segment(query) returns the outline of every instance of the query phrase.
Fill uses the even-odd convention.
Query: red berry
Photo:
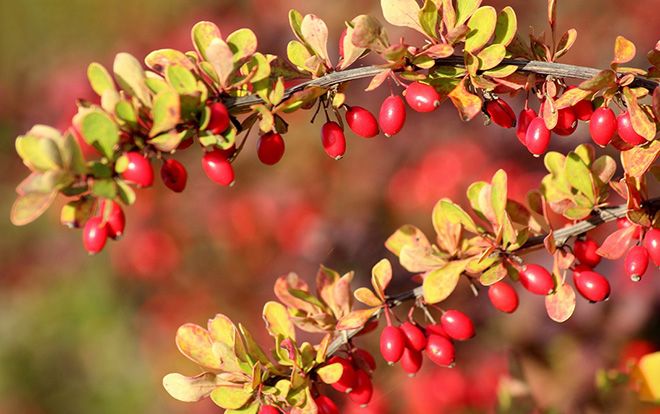
[[[375,359],[372,354],[365,350],[360,348],[356,348],[353,352],[354,359],[361,361],[373,372],[376,368],[376,363]]]
[[[418,82],[414,82],[408,86],[405,93],[405,99],[409,106],[414,110],[418,112],[430,112],[435,110],[440,104],[440,100],[441,98],[435,88],[429,85]]]
[[[399,327],[391,326],[386,326],[383,330],[380,337],[380,352],[384,359],[390,364],[398,362],[402,356],[405,346],[405,336],[403,332]]]
[[[577,121],[577,117],[573,108],[571,107],[563,108],[558,110],[558,119],[557,124],[553,130],[557,134],[562,136],[566,136],[570,135],[576,130],[578,122]]]
[[[607,279],[599,273],[595,272],[588,268],[583,267],[574,271],[573,278],[574,284],[578,292],[586,299],[592,302],[600,302],[606,300],[610,294],[610,285]]]
[[[428,342],[425,351],[430,360],[436,364],[442,366],[449,366],[453,365],[455,357],[455,350],[454,346],[450,340],[444,337],[437,335],[429,335]]]
[[[125,215],[120,205],[114,201],[108,200],[104,200],[101,204],[102,217],[105,217],[108,237],[115,239],[119,238],[123,234],[125,227]],[[110,203],[110,210],[106,216],[105,210],[107,208],[107,203]]]
[[[427,340],[425,335],[423,331],[416,325],[410,322],[406,322],[401,325],[401,329],[406,337],[406,347],[416,351],[421,351],[425,348]]]
[[[517,308],[519,304],[519,300],[518,295],[514,288],[509,284],[503,281],[499,281],[489,287],[488,294],[490,300],[494,307],[500,311],[507,313],[513,313]]]
[[[613,111],[606,107],[600,107],[594,111],[590,119],[590,123],[589,127],[591,136],[593,141],[600,146],[604,147],[607,146],[612,139],[617,128],[617,121]]]
[[[654,228],[650,228],[646,233],[643,242],[644,246],[648,252],[650,258],[656,266],[660,266],[660,229]]]
[[[259,137],[257,143],[257,152],[259,160],[266,165],[273,165],[280,161],[285,151],[285,144],[281,134],[270,132]]]
[[[358,370],[356,374],[356,381],[355,388],[349,393],[349,397],[353,402],[362,406],[366,406],[371,400],[373,393],[373,385],[370,376],[366,372],[362,370]]]
[[[317,406],[317,414],[339,414],[339,411],[335,403],[328,397],[324,395],[318,395],[314,400]]]
[[[280,410],[273,406],[269,405],[262,405],[258,413],[259,414],[280,414],[281,412]]]
[[[436,335],[444,337],[448,339],[450,338],[440,323],[434,323],[436,324],[431,324],[426,326],[425,329],[425,333],[427,337],[431,335]]]
[[[543,267],[535,264],[527,264],[520,273],[520,281],[525,288],[532,293],[542,295],[547,295],[553,291],[555,287],[555,281],[551,274]]]
[[[149,160],[138,152],[129,152],[123,155],[125,155],[128,161],[127,167],[121,174],[122,178],[126,181],[134,184],[140,187],[148,187],[153,184],[154,176],[153,169]]]
[[[475,333],[473,322],[467,315],[460,311],[456,310],[448,310],[441,316],[441,324],[447,334],[453,339],[463,341],[474,337]]]
[[[648,141],[644,137],[638,134],[634,129],[631,120],[630,115],[628,111],[627,111],[620,114],[617,118],[617,131],[620,137],[626,142],[632,145],[639,145],[644,144]]]
[[[525,144],[530,152],[536,156],[542,155],[548,148],[550,141],[551,133],[547,128],[543,119],[544,118],[537,117],[531,121],[527,130],[525,137]]]
[[[616,220],[617,228],[622,229],[627,228],[634,225],[635,229],[632,236],[633,239],[638,239],[641,235],[642,230],[641,226],[638,225],[632,222],[626,217],[621,217]]]
[[[83,231],[83,244],[85,249],[91,254],[95,254],[101,251],[105,246],[108,236],[107,225],[103,224],[103,220],[101,216],[96,216],[90,218],[85,225]]]
[[[405,106],[400,96],[391,95],[382,102],[379,114],[379,125],[385,136],[392,136],[397,134],[403,128],[406,118],[406,113]]]
[[[526,146],[526,135],[528,128],[530,124],[533,119],[538,118],[536,113],[532,108],[522,109],[519,115],[517,123],[516,135],[521,143]]]
[[[346,113],[346,120],[349,127],[355,134],[365,138],[371,138],[379,134],[378,124],[373,114],[364,108],[357,106],[351,106]]]
[[[226,107],[222,102],[216,102],[210,105],[210,110],[211,110],[209,122],[207,128],[211,132],[216,135],[222,134],[224,132],[229,128],[230,122],[230,118],[229,113]]]
[[[423,361],[423,356],[422,352],[406,347],[406,348],[400,361],[401,365],[405,372],[409,374],[409,376],[414,376],[421,368]]]
[[[187,181],[187,172],[184,166],[179,161],[172,159],[168,159],[163,164],[160,172],[162,180],[167,187],[173,191],[178,193],[184,191]]]
[[[350,361],[344,358],[338,356],[334,356],[327,361],[327,365],[338,363],[342,365],[343,371],[341,376],[339,380],[331,385],[336,391],[347,393],[351,391],[355,385],[356,381],[356,373]]]
[[[342,158],[346,150],[346,142],[344,133],[341,127],[335,121],[325,122],[322,128],[322,145],[327,155],[334,159],[338,159]]]
[[[601,261],[601,257],[596,252],[599,247],[597,243],[588,237],[587,239],[583,240],[576,240],[573,247],[573,251],[576,258],[580,263],[589,267],[592,268],[596,267]]]
[[[235,177],[233,168],[231,164],[227,159],[221,150],[216,149],[205,153],[202,159],[202,166],[204,171],[208,178],[217,183],[226,186],[233,185]]]
[[[649,263],[649,252],[642,246],[637,246],[631,247],[625,257],[624,264],[626,275],[636,282],[639,281],[646,271]]]
[[[594,111],[592,102],[586,99],[580,101],[573,106],[574,111],[578,119],[582,121],[589,121]]]
[[[495,99],[487,102],[485,106],[486,111],[493,122],[498,125],[505,128],[511,128],[516,126],[516,118],[515,114],[511,108],[504,100],[500,99]]]

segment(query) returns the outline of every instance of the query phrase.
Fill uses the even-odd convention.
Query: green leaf
[[[343,367],[341,363],[332,363],[334,364],[325,365],[317,369],[316,372],[319,377],[324,383],[329,384],[333,384],[337,382],[341,377],[343,373]]]
[[[243,388],[245,387],[231,386],[219,386],[211,392],[210,396],[214,403],[224,409],[238,409],[244,406],[253,397],[253,391]]]
[[[257,414],[261,406],[260,402],[255,401],[250,404],[246,406],[236,410],[227,410],[226,409],[225,414]]]
[[[97,95],[102,96],[106,90],[115,90],[115,86],[111,76],[107,70],[101,64],[94,62],[89,65],[87,71],[87,75],[91,86]]]
[[[421,33],[425,33],[419,21],[420,7],[416,1],[417,0],[381,0],[381,6],[384,18],[389,23],[395,26],[408,27],[413,29]]]
[[[184,67],[176,65],[166,67],[165,76],[168,83],[181,95],[193,95],[198,93],[197,84],[197,80],[191,71]]]
[[[331,66],[328,55],[327,46],[328,34],[328,30],[327,26],[323,20],[312,14],[304,15],[300,28],[301,33],[304,40],[319,58],[326,62],[327,66]]]
[[[438,11],[438,7],[434,0],[426,0],[422,8],[419,13],[419,21],[424,32],[433,39],[437,39],[437,29]]]
[[[456,0],[456,5],[455,12],[456,18],[454,26],[455,27],[459,26],[465,23],[475,12],[481,4],[481,0]]]
[[[442,199],[437,202],[433,209],[432,216],[433,223],[437,233],[441,225],[439,224],[443,221],[448,221],[455,224],[461,224],[467,230],[475,234],[480,233],[473,219],[458,205],[447,199]]]
[[[219,28],[214,23],[206,21],[201,21],[194,25],[191,32],[191,36],[196,50],[204,59],[208,60],[208,57],[206,53],[207,49],[213,40],[217,39],[221,39],[222,36]]]
[[[255,53],[248,64],[248,67],[250,71],[255,67],[257,68],[256,71],[250,81],[253,84],[263,80],[267,80],[271,74],[271,67],[269,61],[267,57],[260,53]]]
[[[30,193],[18,196],[12,206],[10,216],[10,221],[17,226],[22,226],[30,223],[35,220],[44,213],[53,202],[58,192],[54,191],[49,193]]]
[[[497,17],[495,31],[493,41],[494,44],[500,44],[506,47],[510,44],[516,35],[517,27],[517,19],[514,9],[508,6],[501,10]]]
[[[294,9],[290,9],[288,17],[289,17],[289,23],[292,30],[296,36],[300,41],[304,41],[301,31],[301,28],[303,17],[301,13]]]
[[[155,72],[164,75],[167,73],[168,68],[176,66],[177,67],[181,67],[190,70],[194,70],[195,66],[187,56],[180,51],[173,49],[160,49],[150,52],[145,58],[145,62],[146,66]]]
[[[127,53],[120,53],[116,55],[113,66],[113,71],[117,82],[121,88],[131,95],[139,99],[145,106],[151,106],[151,97],[150,92],[146,84],[144,71],[139,61],[133,56]]]
[[[479,70],[488,70],[493,68],[500,64],[504,58],[506,54],[506,49],[503,45],[499,44],[492,44],[481,51],[477,56],[479,60]]]
[[[190,131],[185,131],[177,132],[173,130],[166,133],[156,136],[148,142],[158,150],[164,152],[171,152],[177,149],[179,145],[184,139],[189,132]]]
[[[135,202],[136,198],[136,194],[132,187],[123,180],[117,179],[116,181],[118,194],[123,203],[127,205],[131,205]]]
[[[306,63],[311,56],[311,54],[308,50],[303,44],[295,40],[293,40],[288,43],[287,48],[287,56],[290,62],[300,69],[302,70],[306,70]]]
[[[507,275],[507,270],[502,262],[498,262],[492,266],[482,273],[479,279],[480,283],[484,286],[489,286],[494,284],[504,279]]]
[[[114,149],[119,141],[119,131],[117,126],[113,120],[104,112],[98,110],[87,113],[82,120],[81,127],[81,132],[86,142],[98,148],[107,158],[112,159],[114,156]]]
[[[15,144],[17,152],[27,167],[34,171],[44,172],[49,170],[58,169],[63,166],[63,161],[56,141],[52,139],[30,134],[34,131],[30,130],[27,135],[19,136],[16,140]]]
[[[159,92],[154,99],[152,111],[153,115],[153,125],[149,135],[150,137],[154,137],[162,132],[164,132],[174,128],[180,121],[180,101],[178,93],[173,88]]]
[[[104,179],[97,179],[93,181],[92,188],[92,194],[100,198],[110,199],[111,200],[115,198],[117,194],[117,190],[115,182],[109,178]]]
[[[484,47],[494,34],[497,20],[497,14],[495,9],[490,6],[485,6],[479,8],[470,18],[467,25],[469,29],[465,43],[465,51],[473,53]]]
[[[504,216],[506,208],[507,198],[507,176],[504,170],[500,169],[493,176],[491,184],[491,204],[498,224],[502,225],[504,222]]]
[[[444,267],[431,271],[424,276],[423,287],[424,299],[428,304],[432,304],[440,302],[446,299],[455,289],[461,275],[467,266],[468,260],[461,260],[447,263]]]
[[[291,321],[286,307],[278,302],[270,301],[265,304],[262,312],[264,321],[265,321],[267,329],[271,335],[276,338],[280,335],[286,338],[296,339],[295,330],[292,322]]]
[[[570,184],[575,188],[586,196],[592,204],[596,204],[596,199],[593,178],[589,169],[582,159],[576,154],[576,153],[572,152],[566,157],[565,174]]]
[[[134,108],[130,102],[124,100],[120,100],[115,107],[115,115],[121,120],[132,126],[137,126],[137,115]]]
[[[575,292],[570,284],[564,283],[553,293],[545,297],[545,305],[548,316],[553,320],[560,323],[564,322],[570,318],[575,310],[576,302],[576,297]]]
[[[189,377],[176,373],[170,373],[163,378],[163,386],[170,396],[179,401],[186,402],[196,402],[210,395],[213,390],[217,387],[216,374],[208,372],[193,377]]]
[[[241,64],[250,58],[257,50],[257,40],[256,36],[252,30],[244,28],[231,33],[227,38],[227,43],[233,54],[233,60],[234,66],[238,67]]]

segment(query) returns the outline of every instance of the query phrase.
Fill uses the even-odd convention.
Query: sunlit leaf
[[[54,191],[49,193],[30,193],[18,196],[11,208],[10,219],[12,223],[17,226],[25,225],[35,220],[44,213],[53,202],[58,192]]]
[[[517,30],[517,18],[514,10],[509,5],[501,10],[497,17],[495,31],[493,41],[494,44],[500,44],[504,46],[508,46],[514,38]]]
[[[373,307],[379,306],[384,302],[380,299],[369,289],[365,287],[357,288],[354,293],[354,297],[360,302],[368,306]]]
[[[105,112],[99,111],[93,111],[86,114],[82,120],[81,131],[86,142],[100,149],[105,156],[111,159],[113,158],[115,145],[119,142],[119,129],[115,123]]]
[[[636,49],[634,43],[622,36],[618,36],[615,40],[613,64],[619,64],[626,63],[632,60],[636,53]]]
[[[497,14],[495,9],[490,6],[483,6],[478,9],[470,18],[467,25],[469,29],[465,43],[465,50],[473,53],[478,51],[485,46],[494,34],[497,20]]]
[[[216,378],[216,374],[212,373],[203,373],[194,377],[189,377],[176,373],[170,373],[163,378],[163,385],[168,394],[178,401],[187,402],[195,402],[210,395],[213,390],[217,387]]]
[[[471,93],[465,88],[465,77],[449,94],[448,96],[458,111],[460,116],[463,121],[468,121],[472,119],[481,112],[482,102],[481,98]]]
[[[149,133],[150,137],[154,137],[162,132],[168,131],[176,126],[180,121],[180,101],[178,93],[172,89],[161,91],[154,99],[152,111],[153,117],[153,126]]]
[[[336,325],[336,329],[339,330],[355,329],[363,327],[368,320],[380,309],[380,307],[376,308],[368,308],[370,309],[356,310],[351,312],[340,319]]]
[[[656,123],[650,119],[638,103],[637,98],[628,87],[624,87],[623,92],[624,97],[630,116],[631,123],[634,131],[649,141],[654,139],[656,132]]]
[[[145,106],[151,106],[151,96],[145,80],[146,79],[144,71],[139,61],[133,56],[127,53],[120,53],[116,55],[113,66],[113,70],[115,78],[120,87],[131,95],[139,99]]]
[[[548,316],[553,320],[560,323],[564,322],[570,318],[575,310],[576,302],[576,297],[575,292],[572,286],[566,283],[564,283],[558,288],[552,294],[545,296],[545,305]]]
[[[176,344],[181,353],[199,365],[212,370],[217,370],[221,369],[221,362],[212,351],[212,340],[208,331],[197,325],[189,323],[181,326],[178,330],[176,336]]]
[[[289,317],[286,307],[278,302],[270,301],[265,304],[263,311],[263,318],[266,324],[266,328],[273,337],[280,335],[286,338],[290,338],[295,340],[295,330],[293,324],[289,318]]]
[[[621,159],[622,165],[627,174],[634,177],[640,178],[648,171],[658,158],[660,154],[660,141],[656,140],[644,147],[636,146],[629,150],[621,152]]]
[[[328,32],[328,28],[323,20],[312,14],[304,15],[300,28],[304,41],[309,45],[316,55],[329,64],[329,60],[327,48]]]
[[[395,26],[409,27],[421,33],[425,33],[419,21],[420,7],[416,1],[417,0],[381,0],[381,6],[384,18],[389,23]]]
[[[426,274],[424,278],[423,285],[424,298],[427,303],[431,304],[440,302],[446,299],[455,289],[458,283],[460,276],[466,268],[468,260],[451,261],[443,267],[432,271]]]
[[[392,279],[392,270],[391,263],[386,259],[381,259],[377,264],[373,266],[372,271],[371,283],[374,288],[376,293],[383,302],[385,299],[385,291],[389,285]]]
[[[241,386],[219,386],[211,392],[210,396],[214,403],[219,406],[226,409],[238,409],[244,406],[252,397],[253,393],[252,391]]]
[[[343,373],[343,367],[341,363],[332,363],[334,364],[325,365],[317,369],[316,373],[323,382],[327,384],[333,384],[337,382],[341,377]]]
[[[629,227],[616,230],[609,235],[603,242],[596,252],[599,255],[610,260],[616,260],[623,256],[627,251],[636,230],[635,226],[629,226]]]

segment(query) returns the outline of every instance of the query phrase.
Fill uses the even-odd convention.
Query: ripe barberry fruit
[[[386,326],[383,330],[380,337],[380,352],[383,357],[390,365],[399,361],[404,351],[406,338],[403,332],[399,327],[391,326]]]
[[[539,156],[545,153],[549,145],[551,134],[545,124],[543,118],[537,117],[530,122],[525,137],[525,144],[528,150],[535,156]]]
[[[440,104],[441,97],[434,87],[418,82],[412,82],[407,88],[405,92],[405,99],[409,106],[415,111],[424,113],[434,111]]]
[[[526,145],[526,134],[530,124],[533,119],[538,118],[536,113],[532,108],[522,109],[519,115],[517,123],[516,135],[520,142],[524,145]]]
[[[424,351],[431,361],[440,366],[452,366],[455,358],[455,349],[453,343],[447,338],[437,335],[432,334],[428,338],[427,346]]]
[[[358,370],[356,373],[356,383],[354,389],[349,393],[349,397],[354,403],[358,404],[363,407],[364,407],[370,403],[373,393],[373,385],[370,376],[366,372],[362,370]]]
[[[105,217],[108,237],[116,240],[116,239],[120,238],[124,231],[126,222],[124,212],[119,204],[111,200],[104,200],[101,204],[100,209],[102,218]],[[106,208],[110,209],[106,214]]]
[[[403,128],[406,118],[406,112],[404,103],[400,96],[391,95],[382,102],[379,114],[379,126],[383,133],[388,137],[395,135]]]
[[[600,302],[606,300],[610,294],[610,285],[607,279],[602,275],[585,266],[577,266],[573,274],[573,281],[577,290],[583,297],[591,302]]]
[[[273,406],[269,405],[262,405],[258,413],[259,414],[280,414],[281,412],[279,409]]]
[[[359,348],[355,348],[353,352],[353,357],[354,361],[360,361],[371,371],[374,371],[376,368],[376,363],[375,359],[371,353],[363,349]],[[360,367],[359,362],[358,362],[358,366]]]
[[[378,124],[373,114],[369,111],[359,106],[351,106],[348,110],[345,117],[349,128],[356,134],[365,138],[371,138],[376,136],[379,132]]]
[[[129,152],[124,154],[128,161],[126,168],[121,174],[122,178],[127,182],[132,183],[140,187],[148,187],[153,184],[154,176],[153,169],[149,160],[138,152]]]
[[[440,323],[434,323],[436,324],[431,324],[426,326],[425,329],[425,333],[428,338],[431,335],[436,335],[441,336],[448,339],[450,338]]]
[[[339,411],[335,403],[328,397],[324,395],[318,395],[314,400],[317,406],[317,414],[339,414]]]
[[[269,132],[260,136],[257,141],[257,152],[259,160],[266,165],[273,165],[280,161],[285,151],[285,144],[281,135],[273,132]]]
[[[643,241],[643,245],[647,250],[650,258],[655,266],[660,266],[660,229],[654,228],[650,228],[646,233]]]
[[[340,392],[347,393],[353,390],[356,383],[356,372],[351,363],[351,362],[344,358],[338,356],[334,356],[327,361],[327,365],[338,363],[342,365],[343,371],[341,376],[339,380],[331,385],[334,389]]]
[[[98,216],[89,218],[83,229],[83,243],[85,250],[87,250],[89,254],[95,254],[101,251],[104,247],[106,243],[108,235],[107,226],[103,222],[102,217]]]
[[[427,340],[425,335],[423,331],[416,325],[410,322],[406,321],[401,325],[401,329],[405,335],[406,341],[406,347],[416,351],[421,351],[425,348]]]
[[[635,131],[632,124],[629,112],[625,111],[617,116],[617,131],[620,137],[626,142],[632,145],[639,145],[647,143],[646,139]]]
[[[612,139],[617,128],[617,121],[614,112],[609,108],[605,107],[601,107],[594,110],[592,116],[591,115],[589,128],[591,137],[594,142],[600,146],[604,147],[607,146]]]
[[[406,348],[400,361],[401,365],[405,372],[409,374],[412,378],[421,368],[423,361],[423,356],[422,352],[406,347]]]
[[[574,111],[578,119],[582,121],[589,121],[594,111],[592,102],[586,99],[578,102],[573,106]]]
[[[577,121],[577,117],[573,108],[571,107],[563,108],[558,110],[558,118],[557,123],[555,127],[552,131],[562,136],[567,136],[572,134],[576,130],[578,122]]]
[[[346,142],[344,133],[341,127],[335,121],[329,121],[324,124],[321,131],[323,147],[327,155],[336,160],[342,158],[346,150]]]
[[[543,267],[535,264],[529,264],[524,266],[520,274],[520,282],[526,289],[532,293],[540,295],[547,295],[555,289],[555,281],[551,274]]]
[[[584,240],[576,240],[573,247],[573,251],[576,258],[580,263],[589,267],[592,268],[596,267],[601,261],[601,257],[596,252],[599,247],[597,243],[589,237]]]
[[[441,324],[447,334],[453,339],[463,341],[471,338],[476,334],[472,320],[467,315],[460,311],[456,310],[448,310],[441,316]]]
[[[235,178],[234,171],[231,163],[227,159],[222,151],[223,150],[216,149],[210,152],[206,152],[202,158],[202,167],[208,178],[215,182],[224,186],[229,186],[233,185]]]
[[[162,165],[160,173],[164,184],[173,191],[179,193],[184,190],[187,182],[187,172],[182,163],[174,159],[168,159]]]
[[[230,116],[228,111],[226,107],[222,102],[216,102],[210,105],[210,117],[208,125],[207,130],[211,131],[214,135],[218,135],[223,133],[229,128],[230,122]]]
[[[633,239],[638,239],[641,235],[642,230],[641,226],[638,225],[632,222],[626,217],[621,217],[616,220],[617,229],[622,229],[627,228],[634,225],[635,229],[632,236]]]
[[[624,266],[626,274],[631,280],[636,282],[640,280],[647,270],[649,261],[649,254],[645,247],[637,245],[630,248],[626,255],[624,262]]]
[[[504,100],[500,99],[489,100],[485,105],[485,109],[490,118],[492,122],[504,128],[511,128],[516,126],[516,118],[515,114],[511,108]]]
[[[519,304],[519,300],[518,295],[514,288],[509,284],[503,281],[499,281],[489,287],[488,294],[490,300],[494,307],[500,311],[507,313],[513,313],[517,308]]]

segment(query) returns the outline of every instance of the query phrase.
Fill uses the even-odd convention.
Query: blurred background
[[[178,353],[173,339],[178,325],[187,322],[202,324],[219,311],[246,324],[265,346],[270,346],[260,316],[263,302],[273,299],[272,284],[277,277],[293,270],[312,283],[320,262],[341,272],[356,270],[355,286],[366,284],[371,266],[388,254],[382,242],[403,223],[418,225],[432,237],[430,212],[437,199],[448,196],[462,203],[466,187],[475,180],[487,179],[500,167],[509,173],[510,191],[518,200],[544,176],[543,162],[528,155],[511,130],[482,125],[482,119],[462,124],[449,103],[428,117],[410,113],[406,127],[397,137],[366,140],[348,133],[348,154],[339,162],[331,161],[320,148],[320,123],[309,124],[310,113],[293,114],[284,159],[272,168],[258,163],[252,138],[236,165],[238,183],[231,189],[221,188],[204,178],[196,149],[181,155],[190,175],[188,188],[179,196],[160,185],[139,192],[137,205],[127,209],[127,230],[123,241],[110,244],[101,255],[87,256],[81,245],[81,233],[60,228],[57,205],[29,227],[13,228],[8,219],[16,185],[27,173],[14,150],[14,138],[39,122],[65,129],[76,110],[75,99],[94,97],[84,75],[89,62],[96,61],[110,67],[115,54],[125,50],[139,57],[156,48],[191,49],[189,31],[196,20],[214,20],[225,34],[243,26],[252,28],[260,40],[260,51],[281,54],[291,37],[286,12],[291,8],[321,16],[330,27],[331,45],[336,45],[344,21],[364,12],[382,17],[376,0],[195,0],[102,1],[98,0],[1,0],[0,5],[0,164],[5,172],[0,179],[0,292],[0,414],[153,413],[210,413],[222,411],[209,402],[186,404],[172,400],[161,387],[161,377],[172,371],[193,375],[199,370]],[[513,315],[497,314],[483,294],[474,299],[467,285],[461,285],[446,307],[459,307],[477,321],[477,339],[458,347],[458,368],[451,370],[426,366],[416,378],[408,379],[399,367],[388,368],[380,359],[375,400],[367,410],[347,405],[341,412],[393,413],[492,412],[498,400],[497,383],[523,376],[531,394],[512,405],[511,411],[530,412],[535,407],[556,412],[649,412],[650,408],[637,405],[629,392],[597,393],[593,378],[598,367],[618,367],[623,357],[657,348],[660,338],[658,279],[651,274],[636,285],[625,279],[619,263],[608,262],[598,268],[613,284],[612,300],[594,306],[579,297],[575,316],[563,325],[548,320],[542,298],[521,294],[521,308]],[[581,0],[559,2],[559,30],[578,29],[578,42],[562,62],[606,67],[611,59],[614,40],[620,33],[636,43],[639,52],[633,66],[646,67],[645,53],[656,44],[660,22],[656,1]],[[488,1],[495,7],[514,6],[522,34],[531,26],[545,30],[546,1],[542,0]],[[370,94],[360,93],[367,83],[356,83],[348,102],[377,111],[387,87]],[[566,150],[588,140],[588,129],[583,124],[571,138],[554,138],[552,149]],[[398,268],[393,291],[411,288],[410,276]],[[376,334],[359,339],[357,344],[374,350]],[[613,229],[608,226],[592,235],[599,242]],[[519,97],[508,100],[517,112],[523,103]],[[531,258],[547,265],[548,257]],[[390,27],[391,39],[400,33]]]

